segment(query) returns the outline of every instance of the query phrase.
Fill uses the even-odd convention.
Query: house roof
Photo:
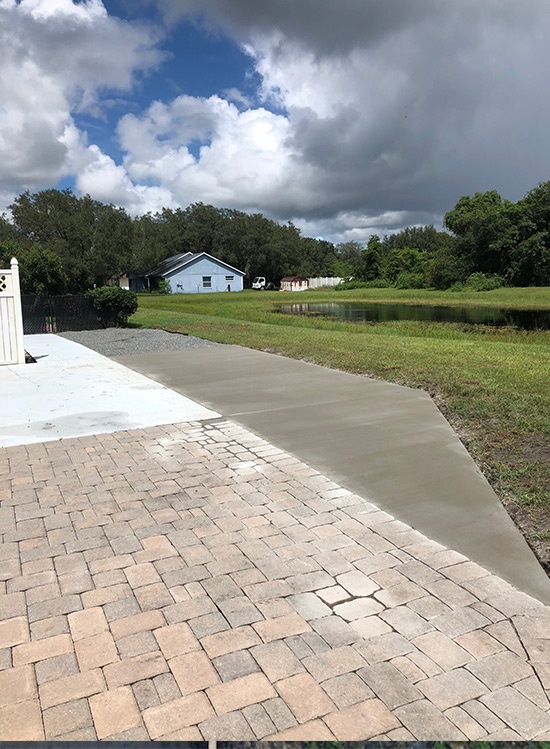
[[[157,269],[146,274],[146,276],[164,276],[169,275],[189,265],[202,257],[209,258],[218,264],[244,277],[244,272],[237,269],[205,252],[198,253],[181,253],[166,259],[161,263]]]
[[[162,261],[154,270],[149,271],[144,275],[149,276],[155,276],[164,275],[164,273],[168,272],[173,268],[177,266],[186,258],[192,257],[193,253],[188,252],[186,253],[179,253],[173,256],[167,258]]]

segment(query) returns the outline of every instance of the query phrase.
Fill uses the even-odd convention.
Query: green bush
[[[365,282],[365,288],[390,288],[391,286],[390,282],[384,278],[377,278]]]
[[[127,323],[128,317],[134,314],[138,308],[138,299],[136,293],[116,286],[103,286],[87,292],[87,296],[91,299],[93,305],[104,327],[122,327]]]
[[[395,283],[395,287],[399,289],[417,289],[424,288],[426,285],[425,277],[423,273],[405,271],[401,271],[398,276]]]
[[[427,262],[425,270],[427,286],[433,288],[440,290],[448,289],[463,278],[464,274],[459,261],[449,249],[443,248],[436,251],[431,259]]]
[[[407,247],[401,248],[393,248],[384,255],[382,263],[382,271],[381,275],[388,279],[392,284],[396,283],[398,277],[401,273],[424,274],[429,257],[426,251]]]
[[[467,288],[477,291],[490,291],[502,287],[504,284],[503,279],[499,276],[495,274],[486,274],[481,272],[477,272],[471,274],[466,280],[465,285]]]
[[[158,280],[158,287],[150,293],[157,294],[167,294],[171,293],[171,289],[170,282],[164,279]]]

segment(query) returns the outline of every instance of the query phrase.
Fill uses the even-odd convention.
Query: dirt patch
[[[550,510],[546,508],[530,508],[527,510],[519,506],[512,500],[504,499],[503,503],[509,514],[523,534],[545,571],[550,577]]]
[[[517,434],[502,429],[496,419],[485,425],[467,423],[453,416],[442,398],[431,394],[438,407],[455,430],[468,451],[489,482],[515,524],[521,532],[542,566],[550,578],[550,507],[538,502],[537,497],[550,490],[550,454],[547,437],[543,434]]]
[[[519,467],[525,460],[532,464],[537,463],[543,465],[548,463],[550,458],[548,440],[544,434],[538,434],[522,435],[520,440],[514,435],[504,432],[500,434],[498,432],[488,443],[492,453],[496,459],[511,465]]]

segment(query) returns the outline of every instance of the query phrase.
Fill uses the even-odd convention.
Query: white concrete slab
[[[0,412],[0,446],[3,447],[182,422],[217,418],[219,414],[160,384],[79,344],[57,336],[49,334],[25,336],[25,349],[38,361],[34,364],[5,366],[0,368],[0,391],[3,397]]]

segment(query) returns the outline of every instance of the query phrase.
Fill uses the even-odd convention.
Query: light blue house
[[[170,282],[170,293],[203,293],[233,291],[242,291],[244,272],[235,268],[204,252],[199,253],[181,253],[166,259],[158,268],[146,275],[147,285],[150,289],[158,285],[158,280],[163,279]]]

